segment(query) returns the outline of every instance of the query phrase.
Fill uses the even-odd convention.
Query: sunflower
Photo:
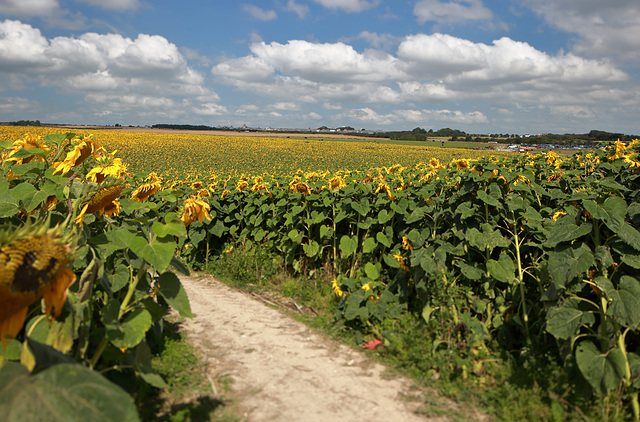
[[[83,207],[80,213],[76,218],[75,221],[78,225],[82,224],[85,215],[97,212],[101,215],[104,214],[111,215],[119,213],[120,209],[120,205],[117,201],[123,189],[123,186],[118,184],[102,188],[94,193],[90,199]]]
[[[346,293],[342,291],[339,285],[338,284],[337,279],[333,279],[331,283],[332,283],[332,289],[337,297],[341,297],[346,296]]]
[[[380,193],[378,192],[383,191],[386,193],[387,197],[389,200],[393,200],[394,197],[391,188],[384,182],[380,182],[376,190],[375,189],[375,193]]]
[[[8,161],[14,161],[18,164],[25,164],[30,162],[33,160],[44,161],[43,157],[37,155],[33,155],[22,158],[14,158],[13,156],[21,149],[27,150],[36,149],[40,149],[46,152],[50,151],[50,149],[46,144],[42,143],[42,137],[40,136],[27,133],[23,139],[16,140],[9,149],[6,159]]]
[[[444,167],[442,166],[437,158],[431,158],[429,162],[430,167],[431,167],[434,169],[439,169]]]
[[[395,254],[393,257],[394,259],[400,263],[400,267],[405,271],[409,271],[409,267],[406,264],[405,260],[403,256],[399,254]]]
[[[452,163],[456,165],[457,169],[468,169],[470,168],[470,164],[469,160],[465,159],[461,159],[457,160],[453,160]]]
[[[94,167],[86,176],[87,180],[96,183],[101,183],[108,177],[120,178],[126,175],[127,171],[127,167],[120,158],[113,158],[115,152],[106,157],[101,157],[96,160],[102,165]]]
[[[347,184],[343,179],[341,176],[337,175],[330,179],[328,183],[328,187],[330,190],[339,189],[347,186]]]
[[[102,145],[93,140],[91,134],[87,137],[81,138],[77,138],[77,143],[72,150],[68,152],[64,160],[53,164],[53,168],[55,169],[54,174],[60,173],[64,175],[73,168],[79,165],[87,159],[90,155],[96,156],[104,151]]]
[[[24,226],[11,234],[1,241],[0,256],[0,338],[6,346],[7,337],[15,338],[22,328],[30,305],[44,297],[46,315],[58,317],[65,302],[68,288],[75,281],[75,275],[68,267],[70,260],[71,242],[69,236],[60,236],[57,228],[47,230],[42,225],[35,229],[31,226]]]
[[[236,186],[236,191],[240,192],[248,188],[249,186],[249,185],[248,181],[244,180],[239,180]]]
[[[145,183],[140,186],[131,194],[131,198],[139,202],[142,202],[146,200],[152,195],[161,189],[161,184],[162,180],[155,172],[151,172],[144,180]]]
[[[304,195],[308,195],[312,193],[309,187],[306,183],[301,182],[294,184],[293,189],[294,191],[299,193],[303,193]]]
[[[624,154],[623,154],[626,149],[626,144],[625,144],[619,140],[618,140],[614,143],[615,148],[612,154],[607,157],[611,161],[615,160],[619,158],[623,157]]]
[[[403,249],[408,250],[413,250],[413,246],[408,237],[404,236],[402,238],[402,245]]]
[[[210,219],[209,210],[210,212],[210,205],[203,201],[198,199],[190,198],[185,201],[184,206],[184,211],[181,217],[181,219],[186,226],[188,226],[197,219],[201,224],[204,218]]]

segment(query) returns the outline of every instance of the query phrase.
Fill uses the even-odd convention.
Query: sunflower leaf
[[[82,415],[82,420],[101,421],[116,420],[126,422],[139,420],[132,397],[119,387],[96,372],[78,364],[58,364],[31,376],[25,367],[17,363],[9,362],[0,371],[0,411],[4,422],[14,422],[28,420],[44,420],[55,422],[74,420]]]

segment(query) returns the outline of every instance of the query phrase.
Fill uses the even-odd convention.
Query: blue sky
[[[472,133],[582,133],[594,129],[640,135],[640,2],[627,0],[408,0],[241,0],[237,2],[217,0],[0,0],[0,121],[27,119],[58,123],[144,125],[175,123],[290,128],[316,128],[323,125],[385,130],[457,128]]]

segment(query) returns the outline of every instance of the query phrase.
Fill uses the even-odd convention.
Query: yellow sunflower
[[[86,176],[87,180],[96,183],[102,183],[107,177],[120,178],[126,175],[127,171],[127,167],[120,158],[114,158],[114,152],[108,157],[101,157],[97,159],[99,165],[93,168]]]
[[[190,198],[185,201],[184,206],[184,211],[181,217],[181,219],[186,226],[188,226],[197,219],[201,224],[204,218],[210,219],[209,210],[210,212],[210,205],[207,203],[199,199]]]
[[[23,139],[16,140],[8,150],[6,158],[7,161],[14,161],[18,164],[25,164],[30,162],[34,159],[38,161],[44,161],[43,157],[37,155],[33,155],[22,158],[18,158],[12,157],[21,149],[29,150],[34,149],[40,149],[46,152],[50,151],[50,149],[46,144],[42,142],[42,137],[40,136],[27,133]]]
[[[15,231],[4,240],[0,249],[0,339],[5,346],[8,338],[15,338],[22,328],[30,305],[44,297],[46,315],[58,317],[66,300],[67,290],[75,279],[75,275],[68,267],[71,249],[69,237],[63,238],[55,229],[45,230],[41,228],[35,229],[26,226]]]
[[[80,226],[82,223],[85,215],[97,212],[101,215],[103,214],[112,215],[120,212],[120,205],[117,201],[123,189],[123,185],[113,185],[111,186],[105,187],[95,192],[87,203],[83,207],[81,211],[74,221]]]
[[[328,183],[328,187],[330,190],[339,189],[347,186],[347,184],[343,179],[341,176],[337,175],[330,179]]]
[[[470,164],[469,160],[465,159],[460,159],[458,160],[454,160],[453,159],[452,164],[455,164],[458,169],[468,169],[470,168]]]
[[[309,187],[306,183],[301,182],[294,184],[293,189],[294,191],[299,193],[303,193],[304,195],[308,195],[312,193]]]
[[[131,194],[131,198],[139,202],[142,202],[146,200],[152,195],[161,189],[161,184],[162,180],[155,172],[151,172],[144,180],[145,183],[140,186]]]
[[[393,200],[394,196],[390,187],[384,182],[380,182],[375,192],[376,193],[380,193],[378,192],[383,191],[386,193],[387,197],[389,200]]]
[[[55,169],[54,174],[60,173],[64,175],[73,168],[76,167],[86,160],[90,155],[96,156],[99,154],[104,152],[102,145],[93,140],[92,135],[82,138],[74,138],[77,142],[72,150],[68,152],[64,160],[53,164],[53,168]]]

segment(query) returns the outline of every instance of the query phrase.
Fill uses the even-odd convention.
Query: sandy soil
[[[232,395],[237,398],[247,420],[252,422],[273,421],[324,421],[431,421],[447,419],[428,419],[414,413],[420,402],[409,398],[423,395],[420,391],[412,388],[409,380],[387,375],[383,366],[369,360],[365,353],[334,342],[312,331],[303,324],[287,316],[282,310],[266,305],[269,300],[234,290],[211,278],[183,277],[182,281],[190,300],[194,318],[185,322],[189,337],[204,354],[213,379],[228,375],[232,377]]]

